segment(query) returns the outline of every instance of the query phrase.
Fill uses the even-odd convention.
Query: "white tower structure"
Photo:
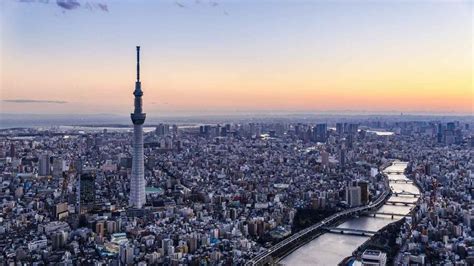
[[[143,93],[141,89],[140,74],[140,64],[139,60],[140,56],[140,46],[136,46],[137,56],[137,79],[135,85],[135,90],[133,93],[135,97],[134,102],[134,111],[131,115],[131,119],[134,125],[133,150],[132,170],[130,184],[130,189],[129,206],[136,208],[141,208],[146,202],[145,188],[144,169],[143,133],[143,124],[147,115],[142,112],[142,97]]]

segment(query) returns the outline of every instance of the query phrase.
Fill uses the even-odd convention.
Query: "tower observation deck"
[[[142,99],[143,93],[141,89],[140,74],[140,46],[136,46],[137,58],[137,79],[135,83],[135,89],[133,93],[134,97],[134,111],[131,115],[131,119],[133,123],[134,127],[133,142],[132,169],[130,183],[130,187],[129,206],[136,208],[141,208],[146,202],[144,171],[144,162],[143,139],[143,126],[146,116],[146,114],[142,112]]]

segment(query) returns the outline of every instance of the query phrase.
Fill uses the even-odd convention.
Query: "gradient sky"
[[[259,111],[277,110],[295,112],[352,110],[375,112],[420,112],[473,114],[473,6],[471,1],[400,1],[269,1],[259,0],[237,1],[180,0],[140,1],[78,1],[81,6],[58,6],[55,0],[1,1],[1,72],[0,112],[5,113],[103,113],[126,114],[132,111],[135,70],[135,45],[142,45],[142,82],[145,112],[153,114]]]

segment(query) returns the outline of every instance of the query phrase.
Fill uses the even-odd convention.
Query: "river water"
[[[351,255],[354,250],[366,241],[370,237],[343,234],[325,233],[317,238],[296,250],[280,261],[281,264],[288,265],[336,265],[346,257]],[[401,219],[396,216],[393,220],[391,216],[380,215],[375,217],[367,216],[355,217],[337,226],[343,228],[359,229],[373,231],[377,231],[386,225]],[[413,206],[385,204],[377,212],[408,214]],[[403,192],[420,193],[418,189],[414,184],[396,183],[392,181],[390,184],[393,192]],[[406,162],[395,161],[392,165],[386,168],[384,172],[403,172],[407,166]],[[393,201],[414,202],[418,200],[418,197],[404,195],[396,196],[393,194],[388,201]],[[406,175],[388,174],[389,179],[409,180]]]

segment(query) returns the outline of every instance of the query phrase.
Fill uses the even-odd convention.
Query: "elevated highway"
[[[386,199],[390,194],[389,189],[379,196],[376,200],[365,206],[357,207],[345,210],[337,213],[315,224],[292,235],[266,250],[258,254],[246,263],[246,265],[264,265],[268,263],[272,263],[273,257],[279,257],[303,245],[318,236],[320,232],[325,228],[347,217],[373,211],[383,205]]]

